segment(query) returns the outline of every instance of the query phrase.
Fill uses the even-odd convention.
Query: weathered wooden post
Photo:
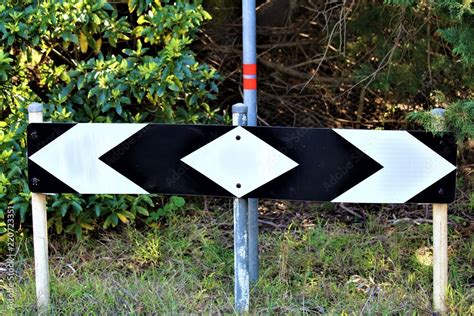
[[[448,204],[433,204],[433,306],[435,313],[444,314],[447,312],[446,300],[448,284],[448,252],[447,248],[448,242],[448,223],[447,225]]]
[[[35,267],[35,281],[38,313],[43,314],[47,313],[49,302],[49,276],[48,253],[47,217],[46,200],[45,194],[39,193],[31,193],[32,214],[33,228],[34,257]],[[42,104],[36,103],[31,103],[28,108],[30,123],[39,123],[43,122],[43,108]],[[31,133],[30,137],[33,138],[39,136]],[[35,178],[32,178],[32,185],[35,186]]]
[[[447,312],[446,300],[448,284],[448,204],[433,204],[433,309],[435,313],[446,314]],[[444,109],[435,109],[431,112],[435,119],[434,126],[440,131],[445,130],[444,121]]]

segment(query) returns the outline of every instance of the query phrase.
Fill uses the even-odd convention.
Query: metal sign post
[[[242,7],[243,46],[243,95],[244,103],[248,108],[248,126],[257,126],[257,93],[256,36],[256,4],[255,0],[242,0]],[[253,198],[248,199],[249,213],[249,258],[250,282],[253,283],[257,282],[259,272],[258,241],[258,200]]]
[[[249,276],[249,259],[248,228],[248,208],[247,199],[241,198],[235,198],[233,205],[234,237],[234,290],[235,306],[236,312],[241,313],[247,312],[249,308],[250,295]],[[233,125],[242,126],[247,124],[247,107],[243,104],[237,104],[232,107]],[[240,135],[236,135],[234,140],[236,143],[241,141],[244,136]],[[235,183],[236,189],[240,189],[242,187],[242,183],[238,182]]]

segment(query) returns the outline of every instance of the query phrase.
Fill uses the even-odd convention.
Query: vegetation
[[[438,30],[441,37],[453,47],[452,52],[456,55],[460,57],[463,65],[459,72],[468,72],[467,79],[468,84],[470,87],[473,79],[469,72],[474,68],[474,48],[472,38],[474,35],[474,2],[470,0],[465,0],[460,3],[458,1],[446,0],[441,1],[436,1],[431,4],[433,9],[441,17],[451,22],[449,26]],[[474,139],[474,99],[457,101],[448,105],[446,98],[441,91],[436,90],[438,106],[442,106],[446,107],[445,124],[447,129],[454,132],[460,144],[470,139]],[[426,112],[414,113],[409,114],[409,118],[420,123],[427,129],[433,131],[437,129],[433,122],[434,118]],[[392,0],[387,2],[404,5],[406,1],[398,1]]]
[[[468,101],[473,99],[472,92],[474,85],[472,74],[472,39],[472,1],[407,1],[403,0],[334,2],[273,0],[261,4],[257,13],[257,22],[259,70],[259,112],[263,124],[301,126],[402,129],[421,128],[412,120],[428,123],[414,114],[407,123],[406,116],[411,112],[421,113],[439,107],[448,109],[448,104],[456,104],[456,109],[448,112],[447,126],[458,135],[460,143],[466,140],[466,132],[469,128],[472,138],[472,105]],[[214,23],[205,30],[212,35],[213,41],[202,40],[207,60],[217,66],[226,80],[223,84],[227,89],[220,92],[229,98],[238,91],[239,75],[238,71],[240,47],[231,36],[224,36],[221,29],[239,15],[239,5],[221,0],[210,12],[216,16],[216,21],[224,20],[221,25]],[[237,26],[225,32],[235,34],[240,31]],[[225,2],[225,10],[218,6]]]
[[[200,24],[211,18],[198,1],[160,1],[138,0],[123,4],[113,5],[104,0],[64,1],[7,1],[0,4],[0,232],[4,242],[6,229],[3,220],[7,207],[11,206],[19,215],[18,222],[24,222],[29,211],[29,192],[26,179],[26,145],[27,105],[35,100],[45,105],[45,120],[84,122],[211,122],[223,119],[208,104],[218,91],[216,71],[205,64],[198,62],[189,46],[195,38]],[[66,232],[82,236],[83,231],[126,223],[139,215],[145,219],[156,205],[174,208],[176,198],[162,200],[156,196],[125,196],[103,195],[94,196],[56,195],[48,198],[49,209],[48,222],[58,234]],[[161,217],[154,212],[153,221]]]
[[[228,0],[140,0],[118,1],[92,0],[5,0],[0,3],[0,253],[14,255],[14,313],[35,314],[35,306],[30,211],[30,194],[27,184],[26,134],[27,106],[32,102],[43,103],[47,122],[114,122],[229,123],[226,107],[242,100],[241,87],[240,1]],[[473,168],[474,150],[474,0],[371,0],[351,1],[257,0],[258,7],[259,123],[263,125],[389,129],[425,129],[435,132],[441,128],[454,132],[459,143],[457,198],[449,207],[449,309],[452,314],[473,314],[474,218]],[[62,195],[48,196],[48,221],[51,240],[52,314],[181,313],[233,313],[232,211],[230,201],[148,195]],[[431,215],[428,207],[420,205],[343,205],[262,201],[260,205],[261,225],[261,278],[252,291],[251,314],[431,314]],[[8,241],[7,216],[15,212],[15,236]],[[0,311],[8,304],[5,283],[0,283]],[[430,114],[433,108],[446,109],[444,120]],[[0,263],[0,282],[6,274]]]
[[[432,277],[430,239],[432,228],[428,218],[413,220],[394,219],[392,214],[378,210],[364,222],[334,220],[336,210],[319,208],[305,211],[305,218],[286,220],[285,212],[297,213],[300,206],[278,211],[278,206],[272,205],[273,226],[263,225],[260,237],[261,249],[261,277],[251,293],[251,314],[285,314],[374,315],[405,314],[428,315],[432,312],[431,301]],[[204,213],[200,207],[179,212],[169,218],[167,225],[155,230],[138,230],[128,225],[118,231],[91,235],[80,241],[53,238],[51,246],[52,296],[51,312],[55,314],[183,314],[226,314],[233,313],[233,257],[232,214],[231,203],[210,201],[210,210]],[[474,292],[468,281],[473,275],[474,252],[472,235],[466,239],[461,231],[450,229],[450,283],[448,307],[452,315],[471,315],[474,311]],[[35,299],[31,242],[28,238],[21,238],[17,271],[21,271],[16,283],[15,314],[35,314]],[[261,217],[269,220],[269,214]]]

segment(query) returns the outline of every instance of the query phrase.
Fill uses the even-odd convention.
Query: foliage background
[[[113,5],[104,0],[64,1],[7,1],[0,4],[0,185],[0,235],[6,231],[3,220],[6,208],[10,205],[19,215],[18,222],[25,222],[29,209],[29,192],[27,184],[25,129],[27,124],[27,107],[32,101],[44,103],[45,121],[106,122],[177,122],[200,123],[219,122],[225,119],[207,104],[218,92],[216,71],[205,64],[198,62],[189,46],[195,38],[201,24],[211,18],[199,1],[164,1],[135,0]],[[81,236],[84,230],[91,230],[98,226],[107,227],[134,220],[138,214],[151,225],[164,214],[184,205],[184,201],[181,197],[161,198],[155,195],[147,196],[99,195],[95,196],[66,195],[49,196],[48,222],[58,234],[64,231]]]
[[[225,107],[241,101],[241,47],[240,2],[229,0],[208,0],[202,6],[201,1],[169,0],[91,1],[3,1],[0,8],[0,235],[6,230],[2,221],[7,207],[13,207],[18,215],[17,223],[28,223],[29,193],[26,183],[25,134],[27,105],[34,101],[45,104],[45,120],[87,122],[159,122],[228,123]],[[459,166],[460,209],[472,210],[474,199],[472,192],[472,139],[474,134],[473,69],[474,60],[471,39],[474,35],[473,3],[469,0],[430,1],[426,0],[346,1],[318,2],[313,1],[257,0],[257,23],[259,67],[259,123],[263,125],[405,129],[424,127],[432,130],[435,123],[428,110],[437,107],[446,108],[446,126],[458,136],[460,157]],[[94,196],[58,195],[49,197],[49,223],[56,233],[68,232],[81,236],[84,231],[102,227],[106,228],[135,220],[153,226],[173,211],[182,207],[185,201],[179,197],[98,195]]]

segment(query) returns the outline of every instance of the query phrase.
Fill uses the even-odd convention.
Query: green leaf
[[[90,108],[87,104],[84,104],[84,109],[86,113],[89,117],[89,118],[93,119],[94,116],[91,109]]]
[[[204,19],[208,20],[212,19],[211,15],[206,11],[203,10],[202,12],[203,18],[204,16]]]
[[[190,105],[195,105],[197,102],[198,96],[197,94],[193,94],[190,99],[189,102]]]
[[[168,88],[173,91],[178,92],[180,90],[178,86],[173,82],[168,84]]]
[[[73,43],[77,45],[78,43],[79,45],[79,39],[77,35],[75,34],[71,34],[70,39]]]
[[[149,206],[154,207],[155,204],[153,202],[151,198],[147,195],[140,195],[140,196],[144,202],[146,202]]]
[[[106,103],[102,106],[101,111],[104,113],[108,111],[108,109],[109,111],[111,107],[111,103],[109,102]]]
[[[61,98],[65,98],[69,95],[73,88],[73,84],[71,83],[70,83],[61,90],[60,95]]]
[[[79,225],[75,225],[75,229],[74,230],[77,238],[80,239],[83,237],[83,230],[81,226]]]
[[[126,215],[119,212],[116,213],[116,214],[118,218],[119,218],[122,223],[128,223],[129,221],[129,220]]]
[[[22,203],[19,208],[20,212],[20,217],[23,222],[25,219],[26,213],[29,207],[29,204],[27,203]]]
[[[84,75],[80,75],[77,80],[77,86],[78,90],[81,90],[84,84]]]
[[[137,212],[145,216],[149,216],[149,212],[143,207],[137,206],[136,208]]]
[[[173,196],[170,198],[170,202],[176,206],[179,207],[179,208],[184,206],[185,204],[185,202],[184,198],[177,196]]]
[[[60,209],[60,213],[63,218],[66,214],[68,209],[68,205],[66,203],[62,205]]]
[[[162,85],[160,85],[157,91],[157,95],[158,97],[162,97],[163,96],[165,91],[165,87]]]
[[[80,35],[79,39],[80,45],[80,49],[82,53],[86,53],[88,49],[88,42],[87,38],[85,34],[81,32]]]
[[[54,208],[57,207],[62,204],[62,200],[58,199],[56,200],[55,200],[51,206]]]
[[[97,14],[93,14],[92,17],[92,19],[95,25],[99,26],[101,24],[101,20]]]
[[[101,206],[98,204],[96,204],[95,207],[94,206],[96,216],[99,217],[101,213]]]
[[[115,109],[117,114],[120,115],[122,114],[122,107],[119,102],[117,105],[116,103]]]
[[[131,103],[131,101],[129,97],[121,97],[119,100],[120,102],[125,104],[130,105]]]
[[[78,202],[74,201],[71,201],[71,204],[76,213],[77,214],[78,214],[82,211],[82,207],[81,206]]]
[[[138,18],[137,23],[139,25],[144,24],[146,21],[146,17],[142,15]]]
[[[110,3],[106,2],[105,1],[103,8],[106,10],[113,11],[114,9],[113,7]]]
[[[111,225],[114,223],[114,216],[115,214],[113,213],[108,216],[107,217],[105,221],[104,220],[103,228],[106,229]]]

